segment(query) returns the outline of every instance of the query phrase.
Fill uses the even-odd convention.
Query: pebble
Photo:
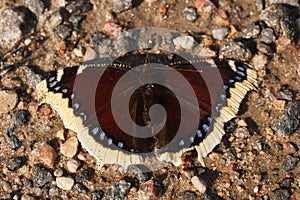
[[[80,170],[82,171],[77,172],[75,178],[76,182],[90,181],[91,180],[95,177],[94,176],[95,171],[91,168],[87,168],[89,169]]]
[[[119,13],[132,8],[132,0],[113,0],[113,10],[115,13]]]
[[[85,153],[82,153],[82,152],[78,154],[77,158],[82,161],[84,161],[88,158],[89,154]]]
[[[209,0],[196,0],[194,3],[194,5],[198,13],[210,13],[217,10],[217,8],[213,2]]]
[[[39,187],[51,182],[54,178],[52,174],[49,169],[48,169],[43,165],[40,163],[36,163],[38,164],[34,164],[32,171],[32,177],[34,185]]]
[[[15,92],[11,90],[1,90],[0,93],[0,114],[3,113],[7,113],[13,109],[16,105],[18,100],[18,96],[17,96],[16,92]],[[1,36],[3,34],[0,34],[0,38]],[[0,44],[1,42],[1,37],[0,39]],[[1,26],[0,29],[1,31]]]
[[[74,14],[86,13],[87,12],[93,9],[93,6],[89,0],[79,0],[75,1],[68,1],[68,3],[66,7],[65,7],[68,12]]]
[[[84,20],[85,16],[82,15],[72,14],[70,18],[69,19],[70,22],[74,25],[78,25],[79,24]]]
[[[63,176],[63,174],[64,172],[62,168],[59,168],[54,171],[54,175],[55,177],[59,177]]]
[[[224,40],[224,38],[228,35],[229,29],[228,27],[219,27],[221,28],[216,28],[212,30],[212,35],[214,39],[220,40]]]
[[[195,45],[195,41],[193,37],[191,36],[179,36],[181,37],[177,37],[173,39],[173,42],[176,47],[174,48],[178,49],[182,49],[181,48],[188,50],[191,50]]]
[[[58,25],[55,31],[55,35],[58,41],[61,41],[67,39],[70,35],[71,37],[72,28],[68,27],[70,26],[64,25]]]
[[[51,186],[51,188],[49,190],[49,195],[52,196],[58,196],[59,194],[59,189],[55,186]]]
[[[207,185],[205,181],[197,176],[195,176],[191,178],[191,181],[193,185],[196,189],[197,190],[202,194],[205,193],[206,189],[207,191]]]
[[[64,7],[65,7],[67,3],[65,2],[68,0],[51,0],[51,7],[57,8]]]
[[[60,10],[55,10],[55,12],[54,10],[50,16],[49,20],[47,21],[47,25],[49,30],[55,30],[57,26],[61,24],[63,20],[63,18],[60,12]]]
[[[270,148],[269,144],[267,143],[265,138],[261,138],[263,139],[259,139],[254,142],[253,147],[255,149],[258,151],[264,151],[264,152],[269,150]]]
[[[200,46],[199,44],[198,56],[202,58],[211,58],[216,56],[216,52],[207,47],[200,47]]]
[[[262,30],[260,36],[260,41],[265,43],[268,44],[274,43],[276,39],[276,37],[272,28],[266,28]]]
[[[250,137],[250,133],[249,130],[245,127],[238,127],[234,132],[234,136],[236,136],[238,138],[242,139],[246,139]]]
[[[72,159],[67,162],[67,167],[68,171],[72,173],[76,173],[78,168],[79,168],[80,164],[80,162],[74,159]]]
[[[267,44],[260,42],[258,43],[257,44],[257,48],[260,52],[265,54],[268,55],[272,55],[274,53],[274,49],[270,46]]]
[[[285,109],[287,102],[284,100],[279,99],[275,99],[272,103],[275,109],[283,111]]]
[[[221,56],[230,59],[234,59],[240,61],[248,61],[252,58],[252,54],[249,48],[246,47],[243,43],[239,42],[231,41],[226,41],[220,48],[220,52]]]
[[[138,195],[138,199],[143,200],[148,200],[157,199],[158,194],[159,196],[159,191],[153,180],[150,180],[144,183],[139,186]]]
[[[284,112],[276,121],[271,127],[273,130],[285,136],[288,136],[296,130],[297,130],[300,125],[300,119],[299,121],[300,115],[300,100],[293,102],[288,104]]]
[[[196,10],[194,7],[187,7],[183,9],[182,13],[184,17],[185,17],[187,21],[192,22],[193,22],[197,19],[197,15]]]
[[[34,194],[36,196],[42,196],[43,191],[42,190],[41,188],[37,187],[36,187],[32,189],[32,194]]]
[[[243,38],[249,39],[254,38],[254,39],[258,37],[259,36],[261,32],[261,28],[259,24],[254,22],[255,23],[251,23],[250,26],[249,24],[245,30],[243,30]]]
[[[252,59],[252,61],[254,68],[258,71],[264,70],[263,69],[266,65],[268,61],[267,56],[263,54],[257,54],[259,55],[255,55]]]
[[[274,200],[288,200],[290,199],[290,195],[288,191],[285,189],[276,189],[276,190],[271,192],[271,199]]]
[[[105,193],[101,190],[96,190],[91,193],[92,196],[92,200],[101,200],[103,198],[104,194]]]
[[[145,167],[144,167],[141,165],[130,165],[128,168],[128,172],[133,174],[135,178],[141,182],[145,182],[145,181],[149,180],[149,179],[152,175],[152,173],[147,171],[149,171],[149,169]]]
[[[260,11],[264,10],[265,6],[265,1],[263,0],[255,0],[255,3],[256,11]]]
[[[80,193],[87,193],[88,192],[88,188],[82,184],[78,183],[76,183],[73,188],[74,188],[74,190],[78,191]]]
[[[45,142],[38,145],[37,146],[37,151],[39,156],[38,158],[46,165],[50,167],[53,167],[56,159],[57,158],[57,154],[54,148]]]
[[[23,162],[21,157],[11,157],[10,159],[9,157],[6,163],[6,166],[10,171],[14,171],[22,166]]]
[[[122,31],[122,26],[114,22],[106,22],[104,25],[103,29],[106,34],[113,37],[119,37],[117,36],[121,35]]]
[[[287,171],[291,171],[292,170],[296,167],[300,160],[300,158],[299,157],[291,156],[293,155],[288,155],[284,158],[286,159],[284,160],[282,168]]]
[[[220,158],[221,160],[222,155],[218,153],[214,152],[211,152],[208,156],[210,159],[211,160],[214,162],[219,162]]]
[[[280,185],[280,186],[284,188],[288,188],[291,187],[292,183],[293,185],[294,179],[292,178],[285,178]]]
[[[23,194],[21,198],[21,200],[34,200],[37,199],[29,194]]]
[[[83,60],[86,61],[93,60],[97,58],[97,52],[93,49],[91,47],[87,47],[86,52],[85,52]]]
[[[37,16],[35,17],[37,17],[42,14],[45,8],[45,6],[43,2],[44,1],[38,0],[26,0],[25,2],[26,8],[27,6],[29,10]]]
[[[61,154],[67,157],[71,158],[75,156],[78,150],[78,141],[77,137],[73,136],[74,137],[69,138],[65,143],[61,144],[60,150]]]
[[[74,183],[74,179],[70,177],[57,177],[56,180],[56,184],[58,188],[65,190],[71,190],[72,186],[73,188]]]
[[[22,110],[19,110],[15,111],[12,115],[12,124],[16,127],[26,124],[29,120],[30,114],[28,110],[20,109]]]
[[[33,69],[26,66],[22,67],[22,70],[26,77],[30,86],[35,87],[38,83],[42,81],[42,75],[36,73]],[[34,107],[36,108],[32,110],[37,110],[34,112],[37,112],[38,106],[34,103],[33,102],[28,105],[29,107],[29,111],[30,109],[30,108]]]
[[[259,186],[255,186],[253,190],[254,193],[258,193],[259,191]]]
[[[6,142],[8,145],[10,149],[15,150],[19,149],[21,147],[22,143],[17,137],[14,133],[13,134],[15,128],[13,127],[9,127],[6,131],[5,129],[4,135]]]
[[[125,180],[121,180],[117,182],[114,182],[112,186],[110,188],[106,194],[106,199],[109,200],[123,199],[127,198],[127,195],[131,186],[131,183],[125,181]]]
[[[25,18],[25,14],[21,12],[11,8],[5,10],[0,13],[0,45],[1,49],[5,49],[8,50],[13,48],[20,42],[23,37],[23,35],[22,31],[20,27],[24,22]]]
[[[296,37],[297,33],[297,29],[294,20],[295,15],[293,13],[292,9],[283,4],[273,4],[261,12],[260,17],[259,15],[260,20],[264,21],[268,26],[274,30],[277,36],[281,35],[285,36],[288,40],[290,42],[294,41]]]
[[[297,148],[295,144],[288,142],[287,142],[283,144],[283,150],[288,154],[292,154],[296,153],[298,148]]]
[[[8,182],[4,181],[1,181],[0,184],[1,185],[4,192],[10,193],[12,191],[12,187],[11,186]]]

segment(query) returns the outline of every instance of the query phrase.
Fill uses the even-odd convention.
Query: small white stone
[[[0,90],[0,114],[2,113],[6,113],[10,111],[16,106],[18,99],[17,94],[13,91],[6,90],[2,90],[1,92]]]
[[[97,56],[97,54],[95,50],[89,47],[86,49],[86,50],[83,60],[86,61],[90,60],[94,60]]]
[[[255,69],[258,70],[258,71],[263,69],[263,68],[267,63],[268,62],[267,57],[263,54],[259,54],[261,55],[255,55],[252,60],[253,64]]]
[[[69,190],[73,187],[74,183],[74,179],[70,177],[57,177],[56,180],[56,184],[58,188],[65,190]]]
[[[218,40],[222,40],[228,35],[229,29],[228,27],[219,27],[221,28],[217,28],[212,30],[212,34],[213,38]]]
[[[72,159],[67,162],[67,167],[68,171],[70,171],[72,173],[76,173],[77,170],[80,165],[80,162],[74,159]]]
[[[63,170],[60,168],[56,169],[54,172],[54,176],[57,177],[61,177],[63,174]]]
[[[197,176],[195,176],[191,178],[191,181],[193,185],[195,188],[196,189],[202,194],[205,193],[206,189],[207,189],[207,185],[205,181]]]
[[[195,41],[193,37],[191,36],[182,36],[178,37],[174,39],[173,40],[174,45],[175,43],[176,49],[182,49],[180,48],[187,49],[192,49],[195,45]]]
[[[79,153],[79,155],[77,157],[79,160],[84,161],[87,159],[88,155],[87,153]]]
[[[27,46],[33,41],[29,38],[27,38],[26,40],[25,38],[24,44]]]
[[[61,145],[60,150],[61,154],[67,157],[71,158],[75,156],[77,152],[78,148],[78,141],[76,137],[74,136],[70,138],[67,141]]]
[[[259,191],[259,187],[257,186],[255,186],[253,190],[255,192],[253,193],[258,193]]]

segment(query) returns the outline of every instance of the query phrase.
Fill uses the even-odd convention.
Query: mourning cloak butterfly
[[[45,103],[49,103],[60,115],[66,128],[70,129],[78,133],[78,137],[82,145],[102,164],[118,164],[124,167],[134,164],[142,164],[146,154],[150,153],[159,160],[172,162],[176,165],[181,163],[181,157],[184,152],[194,149],[198,152],[198,160],[204,165],[203,158],[212,151],[215,146],[219,144],[224,133],[223,124],[236,116],[241,102],[248,91],[256,88],[256,72],[243,63],[231,61],[229,62],[217,60],[198,60],[188,61],[177,55],[172,55],[147,53],[143,54],[135,52],[126,55],[107,63],[99,60],[94,61],[84,65],[51,72],[48,78],[39,83],[37,87],[40,96]],[[157,67],[160,77],[170,87],[160,84],[150,83],[139,86],[130,96],[129,105],[125,101],[125,97],[128,93],[127,89],[121,91],[116,102],[112,105],[112,96],[115,86],[127,72],[133,69],[137,70],[139,65],[154,63],[165,65]],[[149,113],[151,106],[160,104],[165,109],[166,117],[161,129],[150,137],[135,137],[139,132],[135,128],[129,135],[118,126],[126,124],[129,120],[120,112],[117,122],[114,117],[112,107],[120,111],[124,108],[128,108],[130,116],[135,123],[142,127],[149,126],[150,122],[161,116],[151,117]],[[172,69],[176,70],[187,80],[193,90],[197,101],[194,103],[188,94],[186,83],[167,73]],[[172,89],[173,87],[180,91],[179,98]],[[148,76],[158,76],[150,72],[143,72]],[[132,87],[132,83],[124,84],[126,89]],[[221,85],[217,83],[217,78],[221,76]],[[136,78],[137,83],[141,78],[138,72]],[[199,116],[196,126],[192,122]],[[193,66],[198,66],[200,71]],[[179,128],[184,131],[178,132]]]

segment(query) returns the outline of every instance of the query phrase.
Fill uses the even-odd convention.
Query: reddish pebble
[[[39,159],[45,164],[50,167],[54,167],[53,166],[57,157],[57,154],[55,150],[51,146],[46,143],[42,143],[37,146],[38,153],[39,155]]]
[[[168,7],[166,4],[162,6],[159,11],[161,17],[164,17],[166,15],[168,8]]]
[[[291,178],[293,176],[289,173],[288,172],[285,176],[285,178]]]
[[[233,164],[232,163],[229,167],[230,171],[235,171],[235,165]]]
[[[110,36],[115,37],[119,36],[122,32],[122,27],[119,25],[113,22],[106,22],[104,26],[104,31]]]
[[[207,13],[211,12],[215,12],[217,11],[217,7],[212,2],[208,0],[196,0],[194,4],[195,7],[198,13],[206,12]]]
[[[287,142],[283,144],[283,148],[286,153],[288,154],[292,154],[296,152],[297,151],[296,147],[291,143]]]
[[[47,107],[45,108],[43,113],[45,114],[43,115],[49,117],[52,112],[52,111],[51,107]]]

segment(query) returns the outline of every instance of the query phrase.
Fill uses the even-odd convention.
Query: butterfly
[[[150,158],[150,165],[154,165],[153,159],[157,162],[171,162],[176,166],[182,163],[181,157],[185,152],[195,149],[198,154],[198,161],[204,166],[203,158],[219,144],[224,134],[224,123],[234,118],[238,111],[240,104],[248,91],[257,89],[257,74],[250,66],[242,62],[211,59],[199,59],[187,60],[179,55],[164,53],[143,53],[134,51],[112,60],[100,59],[93,60],[81,65],[50,72],[48,77],[37,85],[38,94],[44,103],[48,103],[58,112],[66,128],[75,131],[82,146],[102,164],[116,164],[126,168],[131,165],[138,164],[145,164],[147,159]]]

